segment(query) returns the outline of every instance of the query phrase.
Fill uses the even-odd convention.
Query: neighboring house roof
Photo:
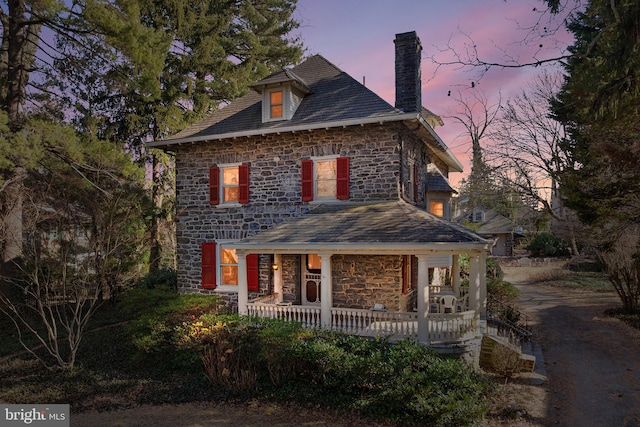
[[[481,234],[490,235],[510,233],[513,233],[517,227],[515,223],[506,217],[491,209],[483,206],[478,206],[455,219],[456,223],[465,219],[480,224],[479,228],[477,229],[477,233]],[[484,217],[482,222],[474,221],[472,216],[479,211],[483,212]]]
[[[427,191],[436,191],[452,193],[457,193],[450,185],[446,178],[443,177],[441,173],[435,172],[428,172],[426,180],[426,187]]]
[[[444,143],[432,129],[443,121],[424,107],[421,112],[405,113],[395,108],[363,85],[319,55],[315,55],[291,69],[279,71],[254,84],[252,88],[259,88],[268,84],[289,81],[304,87],[307,94],[290,120],[272,121],[264,123],[262,119],[262,94],[253,91],[224,107],[213,112],[203,120],[187,128],[168,139],[149,143],[149,147],[164,147],[177,144],[265,134],[357,125],[395,121],[418,121],[422,126],[421,137],[430,143],[438,157],[448,165],[451,171],[462,171],[462,166]]]
[[[309,251],[330,250],[334,253],[351,250],[380,252],[406,249],[413,246],[415,250],[442,250],[487,249],[493,242],[461,226],[437,217],[403,201],[356,204],[327,204],[319,205],[305,216],[291,220],[247,238],[227,245],[239,249],[258,250],[296,250]]]

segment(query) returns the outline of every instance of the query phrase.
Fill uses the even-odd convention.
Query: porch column
[[[418,279],[418,284],[417,288],[418,292],[417,301],[418,323],[418,341],[423,344],[428,344],[428,314],[430,305],[429,302],[429,298],[428,259],[428,255],[418,255],[418,269],[417,273]]]
[[[321,301],[321,323],[323,328],[330,329],[331,327],[332,290],[332,286],[331,253],[319,253],[321,260],[321,291],[320,295]]]
[[[243,251],[236,250],[236,254],[238,259],[238,314],[245,315],[248,313],[248,307],[247,309],[248,299],[247,265],[246,258],[247,254]]]
[[[480,314],[481,306],[481,282],[480,253],[470,254],[469,261],[469,305],[472,310],[475,310],[478,315]]]
[[[487,313],[487,279],[486,268],[487,252],[483,251],[479,257],[480,295],[479,303],[480,311],[480,317],[482,320],[486,319]]]
[[[451,275],[451,282],[453,290],[457,295],[460,295],[459,289],[460,287],[460,271],[459,254],[454,254],[452,258]]]
[[[282,272],[283,268],[282,267],[282,258],[281,254],[274,254],[274,263],[278,269],[272,270],[273,278],[273,292],[278,294],[278,302],[283,302],[283,293]]]

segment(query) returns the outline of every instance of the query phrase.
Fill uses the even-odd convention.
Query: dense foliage
[[[566,78],[563,86],[553,105],[553,114],[566,126],[569,135],[564,144],[564,149],[574,160],[575,167],[566,169],[559,176],[565,204],[576,211],[581,220],[590,226],[591,246],[596,249],[616,290],[620,296],[625,311],[632,312],[640,308],[640,246],[637,239],[625,239],[626,236],[637,234],[640,218],[640,167],[640,81],[640,0],[629,0],[614,2],[603,0],[590,0],[583,11],[576,15],[567,27],[575,35],[575,42],[571,49],[572,56],[565,64]]]
[[[172,404],[183,402],[258,399],[347,412],[376,421],[389,421],[401,425],[473,425],[481,419],[486,409],[486,400],[492,386],[489,380],[461,361],[437,356],[428,349],[408,340],[394,344],[382,339],[369,339],[304,329],[296,324],[267,319],[261,320],[225,314],[216,297],[197,295],[178,295],[159,286],[152,289],[132,289],[123,294],[118,304],[102,306],[92,322],[92,329],[79,353],[76,369],[67,373],[44,373],[36,366],[23,362],[24,370],[17,360],[0,366],[0,400],[13,403],[48,401],[54,403],[71,403],[75,411],[115,409],[143,403]]]
[[[545,232],[536,235],[529,244],[527,247],[533,257],[556,257],[567,256],[569,253],[569,248],[567,242],[551,233]]]

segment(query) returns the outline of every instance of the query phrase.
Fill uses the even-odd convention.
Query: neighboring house
[[[422,107],[420,71],[421,44],[415,32],[396,35],[396,103],[395,108],[318,54],[298,65],[275,73],[254,84],[248,94],[169,139],[148,144],[175,154],[178,260],[178,278],[180,291],[218,294],[244,314],[282,318],[303,322],[306,326],[327,328],[355,334],[414,338],[425,344],[450,346],[475,340],[481,333],[486,307],[485,259],[493,242],[440,217],[450,216],[448,174],[462,171],[461,165],[433,129],[442,120]],[[471,276],[469,289],[460,287],[458,258],[464,253],[470,257]],[[430,286],[436,268],[446,268],[452,274],[446,283]],[[443,307],[442,293],[451,293],[456,306]],[[436,213],[428,213],[432,201]]]
[[[513,250],[516,242],[523,232],[522,228],[509,219],[493,210],[481,205],[476,207],[456,218],[455,221],[461,223],[465,221],[474,224],[474,229],[479,234],[492,238],[494,242],[491,252],[493,256],[513,256]]]

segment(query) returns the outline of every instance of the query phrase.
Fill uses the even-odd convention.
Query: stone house
[[[449,172],[462,172],[462,166],[434,130],[443,121],[422,106],[420,69],[421,43],[415,32],[395,35],[396,102],[394,107],[321,56],[312,56],[293,68],[281,70],[252,85],[251,92],[167,140],[148,144],[175,154],[178,260],[178,278],[180,291],[219,294],[242,314],[276,317],[355,334],[414,338],[426,344],[448,346],[471,342],[481,334],[486,308],[485,259],[492,242],[449,221],[451,188],[448,183]],[[470,256],[470,288],[460,287],[459,256]]]

